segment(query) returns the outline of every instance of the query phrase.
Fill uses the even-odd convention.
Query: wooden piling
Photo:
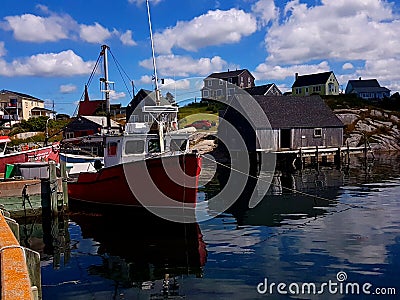
[[[61,160],[60,165],[61,172],[62,184],[63,202],[63,206],[64,204],[67,208],[68,206],[68,194],[67,177],[67,173],[66,162]]]
[[[53,216],[58,214],[58,199],[57,194],[58,186],[56,170],[56,166],[55,162],[51,161],[50,163],[49,161],[49,172],[50,190],[51,208]]]

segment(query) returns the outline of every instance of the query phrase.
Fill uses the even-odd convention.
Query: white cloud
[[[51,16],[47,18],[42,17],[30,14],[25,14],[18,16],[8,16],[4,18],[6,20],[9,30],[13,31],[14,38],[21,41],[36,42],[41,42],[56,41],[68,38],[68,24],[71,24],[72,20],[71,18],[67,16],[63,17],[59,16]]]
[[[68,76],[90,74],[94,66],[94,62],[92,61],[85,62],[81,57],[77,55],[71,50],[67,50],[59,53],[50,53],[33,55],[27,58],[20,59],[16,59],[9,63],[3,60],[0,60],[0,75],[7,76],[41,76],[45,77],[50,76]]]
[[[346,62],[348,63],[343,64],[342,68],[343,70],[347,70],[354,69],[354,67],[352,63]]]
[[[187,56],[182,56],[170,54],[171,55],[162,55],[156,57],[157,67],[160,76],[179,76],[202,75],[207,75],[213,72],[222,70],[228,65],[222,58],[218,56],[214,56],[213,58],[201,58],[196,60],[191,57]],[[140,62],[139,64],[144,67],[148,69],[152,69],[153,67],[151,59],[147,59]]]
[[[351,1],[343,0],[331,1],[323,0],[321,5],[309,7],[305,4],[300,4],[298,0],[288,2],[284,11],[286,18],[281,24],[274,23],[269,30],[265,39],[266,47],[269,53],[268,61],[276,63],[302,63],[313,60],[324,59],[350,60],[371,59],[400,56],[400,40],[397,35],[400,30],[400,20],[394,18],[391,6],[387,2],[378,0],[355,0]]]
[[[284,80],[285,78],[292,77],[294,82],[294,74],[299,72],[299,75],[303,75],[315,73],[325,72],[331,70],[329,65],[327,61],[324,61],[318,64],[309,64],[293,65],[284,67],[277,65],[270,65],[266,63],[260,64],[253,73],[257,81],[258,80]]]
[[[210,46],[226,44],[239,42],[243,36],[247,36],[255,32],[257,28],[256,20],[252,15],[236,9],[231,9],[227,11],[218,10],[210,11],[205,14],[195,18],[190,21],[178,21],[175,27],[165,29],[163,32],[154,34],[155,48],[158,53],[171,53],[172,48],[180,48],[189,51],[196,51],[200,48]]]
[[[261,0],[257,2],[252,6],[252,10],[261,20],[261,25],[265,26],[266,25],[271,21],[275,20],[278,16],[278,9],[275,5],[274,0]]]
[[[94,25],[80,25],[80,35],[81,39],[87,42],[92,43],[103,43],[106,39],[110,38],[112,33],[101,25],[98,23],[96,21]]]
[[[20,41],[41,43],[42,42],[55,42],[64,39],[70,39],[75,40],[80,37],[83,41],[91,43],[103,43],[113,35],[119,38],[124,45],[134,45],[136,44],[132,37],[132,33],[129,29],[121,35],[116,29],[110,30],[96,22],[92,25],[80,24],[70,16],[66,14],[61,15],[50,11],[47,6],[41,5],[35,6],[42,12],[51,15],[44,17],[31,14],[26,14],[15,16],[8,16],[4,17],[5,21],[0,23],[0,29],[12,31],[15,39]]]
[[[113,100],[117,100],[123,98],[127,97],[125,96],[127,95],[123,92],[121,92],[111,91],[110,94],[110,99]]]
[[[153,81],[152,76],[147,75],[143,75],[140,80],[140,83],[146,84],[150,84],[154,82]]]
[[[76,91],[77,89],[78,88],[74,85],[70,84],[65,84],[67,85],[61,85],[59,91],[63,94],[68,94]]]
[[[191,84],[190,80],[186,79],[179,80],[175,80],[170,78],[166,78],[165,80],[164,78],[164,84],[160,87],[162,88],[166,88],[180,90],[186,90],[190,88]]]
[[[0,57],[5,56],[7,52],[7,50],[5,48],[5,44],[4,42],[0,42]]]
[[[125,33],[121,34],[120,38],[121,42],[125,45],[132,46],[136,45],[136,43],[133,39],[132,36],[132,32],[131,30],[127,30]]]

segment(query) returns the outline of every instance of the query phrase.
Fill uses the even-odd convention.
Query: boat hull
[[[53,144],[53,145],[40,148],[36,149],[32,149],[24,151],[13,153],[3,155],[5,156],[0,156],[0,173],[4,173],[6,168],[6,164],[12,164],[28,162],[36,162],[51,161],[59,162],[59,144]]]
[[[183,204],[188,205],[188,207],[194,208],[196,202],[198,179],[201,167],[201,157],[197,154],[184,154],[173,157],[153,158],[142,161],[136,161],[104,168],[96,172],[90,172],[80,173],[76,181],[68,182],[68,192],[69,200],[72,205],[80,203],[119,206],[141,207],[145,206],[160,207],[178,207]]]

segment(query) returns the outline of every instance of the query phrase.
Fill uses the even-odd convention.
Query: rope
[[[259,180],[269,184],[274,185],[286,190],[302,195],[316,199],[324,201],[331,203],[335,203],[336,205],[337,201],[336,200],[330,199],[315,195],[306,193],[298,190],[278,185],[264,179],[265,178],[255,176],[236,169],[224,164],[211,159],[206,156],[202,156],[203,159],[208,159],[208,160],[213,162],[226,168],[251,178]],[[343,204],[348,206],[352,208],[366,208],[361,206],[352,204],[344,203]]]

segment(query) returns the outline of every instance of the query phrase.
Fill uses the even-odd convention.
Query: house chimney
[[[295,80],[299,79],[298,78],[298,74],[299,75],[296,71],[295,76]]]

